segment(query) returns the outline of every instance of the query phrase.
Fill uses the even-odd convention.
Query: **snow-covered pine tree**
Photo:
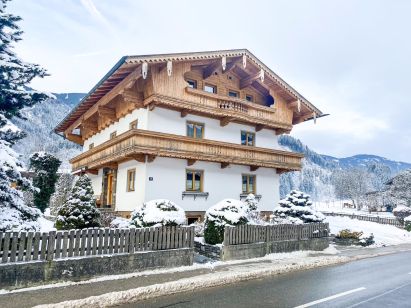
[[[51,154],[44,152],[35,152],[30,157],[30,169],[34,171],[35,173],[33,180],[33,185],[39,189],[35,191],[33,201],[35,206],[43,212],[48,207],[51,195],[55,192],[55,185],[57,181],[58,177],[57,173],[58,169],[61,164],[60,160]]]
[[[296,190],[292,190],[285,198],[279,201],[279,207],[276,207],[273,212],[273,217],[272,221],[275,223],[285,223],[298,224],[316,222],[322,222],[325,218],[323,214],[314,210],[312,207],[312,202],[309,195],[302,192]]]
[[[22,190],[32,189],[31,183],[22,177],[20,171],[23,167],[18,155],[10,148],[14,143],[26,135],[7,119],[13,116],[21,116],[20,111],[23,107],[30,106],[42,101],[49,96],[47,94],[35,91],[28,88],[29,83],[36,77],[42,77],[46,76],[46,71],[39,66],[34,64],[27,63],[18,58],[13,49],[13,44],[21,40],[22,31],[17,24],[22,18],[5,12],[8,0],[0,0],[0,47],[0,230],[35,230],[40,227],[36,221],[39,215],[39,211],[33,208],[26,206],[23,200]]]
[[[68,200],[71,191],[74,183],[74,177],[72,174],[68,173],[61,173],[56,184],[55,191],[52,196],[51,196],[49,205],[50,209],[50,214],[54,216],[56,216],[60,207]]]
[[[66,203],[61,206],[59,210],[55,225],[57,229],[61,230],[74,229],[79,229],[95,227],[100,227],[100,212],[96,207],[96,202],[90,179],[87,175],[81,175],[75,184]]]

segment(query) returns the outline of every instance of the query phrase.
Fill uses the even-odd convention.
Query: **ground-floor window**
[[[247,194],[251,193],[255,194],[256,192],[256,177],[255,175],[243,174],[242,177],[242,193]]]
[[[128,192],[135,191],[135,180],[136,170],[134,169],[129,169],[127,172],[127,190]]]
[[[186,191],[193,191],[202,192],[203,188],[203,171],[201,170],[186,170]]]
[[[196,222],[200,222],[201,218],[201,216],[190,216],[192,217],[187,217],[187,224],[190,225]]]

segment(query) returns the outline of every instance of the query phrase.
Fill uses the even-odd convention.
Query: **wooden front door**
[[[107,175],[107,196],[106,194],[107,205],[113,205],[113,187],[114,177],[113,173],[111,173]]]

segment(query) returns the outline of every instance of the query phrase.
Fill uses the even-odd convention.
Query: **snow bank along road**
[[[187,293],[171,295],[137,303],[139,307],[271,307],[385,307],[411,307],[411,297],[411,252],[403,252],[401,253],[362,260],[344,264],[295,272],[254,280]],[[136,304],[125,304],[120,307],[135,307]]]

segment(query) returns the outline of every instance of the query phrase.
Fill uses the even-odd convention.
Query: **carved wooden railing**
[[[183,110],[190,112],[200,113],[211,117],[220,119],[226,117],[238,122],[248,123],[254,125],[261,125],[265,127],[289,131],[293,128],[289,120],[282,118],[282,114],[278,113],[276,108],[268,107],[260,105],[238,98],[225,96],[187,87],[185,90],[187,95],[182,98],[176,98],[159,94],[154,94],[144,100],[144,105],[159,105],[179,110]]]
[[[133,129],[118,136],[70,160],[74,171],[85,168],[90,169],[97,169],[114,162],[120,162],[133,159],[139,159],[141,154],[155,156],[204,161],[217,162],[227,164],[233,164],[280,169],[279,171],[300,170],[301,164],[302,154],[284,151],[240,145],[236,144],[204,139],[197,139],[184,136],[169,134],[137,129]]]

